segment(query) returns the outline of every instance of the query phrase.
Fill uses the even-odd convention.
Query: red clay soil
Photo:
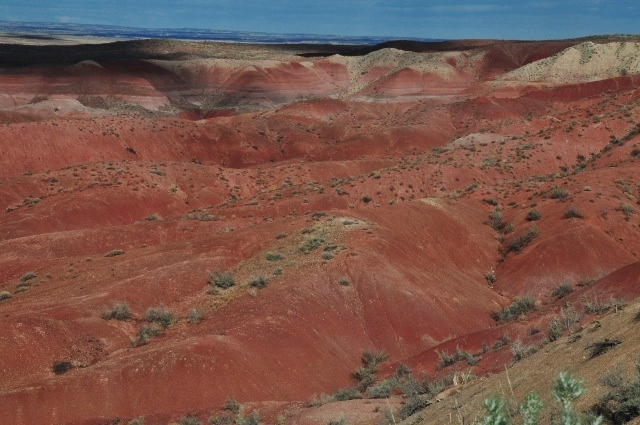
[[[531,328],[545,329],[567,301],[579,307],[584,299],[638,298],[640,165],[639,104],[636,75],[576,85],[544,87],[493,78],[579,42],[461,42],[435,54],[379,50],[367,56],[301,58],[296,48],[153,42],[135,42],[133,52],[107,58],[102,47],[73,64],[37,63],[0,74],[0,255],[0,371],[0,418],[11,424],[99,424],[140,418],[165,424],[191,413],[204,420],[232,397],[271,423],[284,414],[288,424],[327,423],[343,411],[351,423],[375,423],[378,401],[334,402],[313,410],[302,407],[312,397],[350,386],[363,350],[383,350],[390,357],[379,376],[391,375],[400,362],[433,376],[470,368],[462,362],[438,371],[438,354],[463,349],[483,357],[471,370],[478,375],[500,371],[511,359],[510,344],[486,350],[505,335],[531,345],[541,342],[544,332],[530,333]],[[173,313],[174,322],[147,341],[138,339],[147,309],[161,306]],[[507,324],[496,323],[492,314],[523,294],[535,298],[536,309]],[[236,286],[224,290],[207,284],[213,271],[232,271]],[[133,313],[128,320],[103,319],[104,311],[124,301]],[[575,291],[561,300],[552,295],[553,289],[565,282]],[[428,71],[436,61],[452,78]],[[68,362],[69,370],[54,374],[55,362]],[[194,310],[201,316],[201,323],[189,323]],[[531,209],[540,211],[540,219],[528,219]],[[389,68],[395,57],[403,65]],[[503,224],[491,223],[499,213]]]

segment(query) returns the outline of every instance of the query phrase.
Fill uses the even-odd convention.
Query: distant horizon
[[[43,0],[9,0],[0,6],[0,20],[10,22],[109,26],[155,30],[185,29],[258,33],[354,37],[380,37],[392,39],[481,39],[526,40],[565,39],[611,34],[636,34],[640,18],[640,4],[635,0],[534,0],[518,5],[508,0],[466,0],[462,3],[453,3],[448,0],[331,0],[299,2],[294,0],[184,0],[178,3],[172,0],[59,0],[54,3]]]
[[[264,38],[266,43],[290,42],[295,43],[326,43],[332,40],[338,41],[361,40],[353,44],[370,44],[394,41],[439,42],[459,40],[468,40],[468,38],[432,38],[359,35],[348,36],[336,34],[293,33],[280,33],[272,32],[224,30],[190,27],[160,28],[134,27],[123,25],[67,23],[36,21],[12,21],[0,19],[0,31],[7,29],[3,27],[9,26],[16,31],[25,31],[26,27],[34,32],[54,35],[81,36],[90,36],[108,38],[151,38],[168,39],[173,38],[171,33],[186,40],[201,41],[244,41],[230,36],[233,35],[247,35],[247,41],[260,42]],[[614,33],[592,34],[576,37],[570,37],[565,39],[576,39],[597,37],[634,36],[640,36],[640,33]],[[68,32],[73,28],[102,28],[105,32],[109,29],[123,31],[119,33],[84,32],[76,33]],[[510,39],[486,37],[475,37],[473,39],[486,40],[527,41],[558,40],[564,39]],[[308,40],[292,40],[272,41],[279,37],[308,38]],[[207,37],[207,35],[216,35],[228,34],[230,37]],[[168,35],[156,34],[159,32],[168,32]],[[139,31],[146,34],[133,34]],[[35,30],[34,26],[43,26]],[[53,27],[57,29],[52,32]]]

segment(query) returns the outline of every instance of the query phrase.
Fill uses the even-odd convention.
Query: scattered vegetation
[[[299,247],[299,251],[305,254],[308,254],[321,246],[325,241],[323,238],[317,237],[312,237],[307,239],[303,242],[301,244]]]
[[[2,301],[8,299],[12,297],[11,293],[7,291],[1,291],[0,294],[0,301]]]
[[[573,409],[573,402],[585,392],[582,381],[572,376],[567,372],[561,372],[553,388],[553,396],[560,405],[561,409],[559,424],[564,425],[579,425],[584,423],[586,425],[588,420]],[[507,401],[504,397],[497,394],[493,394],[484,400],[484,406],[487,413],[482,423],[488,425],[506,425],[510,424],[512,415],[508,410],[508,405]],[[538,418],[541,410],[544,406],[537,393],[532,392],[526,396],[524,402],[519,408],[522,418],[523,425],[534,425],[538,423]],[[592,425],[600,424],[602,420],[601,416],[590,421]]]
[[[522,297],[516,297],[509,306],[501,309],[494,313],[493,314],[493,318],[497,321],[502,323],[512,321],[516,319],[528,311],[535,309],[535,300],[530,296],[526,295]]]
[[[599,399],[592,409],[595,413],[602,416],[608,421],[613,424],[622,424],[630,421],[640,416],[640,356],[636,362],[636,372],[634,380],[626,384],[623,383],[622,379],[617,380],[614,387],[606,394]]]
[[[453,354],[449,354],[445,352],[438,352],[438,363],[437,368],[442,369],[449,366],[454,364],[460,361],[465,361],[468,365],[472,366],[478,363],[478,359],[474,355],[465,350],[460,350],[462,349],[458,348]]]

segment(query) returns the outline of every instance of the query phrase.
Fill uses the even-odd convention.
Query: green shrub
[[[528,230],[515,238],[508,244],[506,253],[513,252],[518,253],[534,239],[538,236],[538,231],[537,226],[534,225]]]
[[[533,298],[527,295],[519,298],[518,297],[514,298],[514,299],[510,305],[493,313],[493,317],[496,321],[501,322],[508,322],[514,320],[522,315],[528,311],[535,309],[535,302]]]
[[[219,288],[223,289],[227,289],[232,287],[236,284],[233,276],[231,272],[227,272],[223,273],[219,271],[214,272],[209,274],[209,285]]]
[[[3,291],[1,292],[0,293],[0,301],[8,299],[12,297],[11,293],[7,291]]]
[[[542,216],[539,210],[535,209],[531,209],[528,213],[526,219],[529,221],[535,221],[540,220]]]
[[[305,254],[308,254],[314,250],[320,247],[325,241],[323,238],[317,237],[312,237],[307,239],[303,242],[301,244],[299,247],[299,251]]]
[[[341,389],[337,390],[333,395],[333,398],[337,401],[344,401],[356,399],[362,399],[363,397],[362,393],[358,389],[357,387],[349,387],[351,388]]]
[[[490,224],[493,229],[497,231],[501,231],[505,228],[507,224],[503,219],[503,213],[501,208],[496,208],[490,212],[489,219],[490,217]]]
[[[164,305],[160,304],[157,308],[150,308],[146,311],[145,316],[145,320],[149,322],[153,322],[159,324],[165,329],[169,327],[173,321],[173,313],[165,309]]]
[[[265,257],[267,261],[276,261],[283,260],[285,257],[281,254],[280,253],[268,252]]]
[[[572,285],[567,282],[566,282],[557,286],[552,290],[551,295],[556,297],[560,299],[573,292],[573,289]]]
[[[551,188],[550,193],[550,198],[553,199],[566,199],[569,195],[569,191],[565,189],[561,188],[557,186],[555,186]]]
[[[225,403],[222,407],[223,410],[227,410],[232,412],[237,415],[240,411],[242,407],[240,403],[234,399],[227,399]]]
[[[386,379],[379,382],[372,386],[367,389],[367,395],[372,398],[386,398],[390,396],[396,384],[396,380],[392,378]]]
[[[106,308],[103,313],[101,317],[106,320],[110,320],[113,319],[117,320],[124,321],[128,320],[131,316],[130,308],[126,302],[115,303],[111,308]]]
[[[195,308],[191,308],[189,312],[187,319],[188,323],[193,324],[198,324],[202,321],[203,313],[201,310]]]
[[[561,406],[561,416],[559,422],[553,422],[562,425],[575,425],[586,424],[587,420],[573,410],[572,403],[583,394],[584,388],[581,381],[572,377],[568,372],[561,372],[553,388],[553,394],[555,398]],[[506,412],[507,408],[507,401],[501,396],[496,394],[492,394],[484,400],[484,406],[487,412],[482,423],[486,425],[508,425],[510,422],[510,414]],[[524,402],[519,409],[522,415],[522,420],[524,425],[536,425],[540,411],[544,405],[536,393],[529,393],[525,398]],[[602,417],[596,417],[589,421],[593,425],[599,425],[602,421]]]
[[[132,341],[132,346],[140,346],[148,344],[150,339],[159,335],[160,333],[157,327],[153,326],[148,326],[144,325],[140,327],[138,332],[137,339]]]
[[[250,279],[249,283],[248,283],[250,287],[259,288],[263,288],[267,286],[268,280],[266,277],[261,274],[257,276]]]
[[[576,208],[572,206],[567,209],[564,215],[564,218],[582,218],[584,217]]]

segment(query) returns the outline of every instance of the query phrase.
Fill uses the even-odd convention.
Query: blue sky
[[[0,20],[38,22],[61,22],[114,25],[148,28],[197,28],[278,33],[286,33],[433,38],[477,38],[534,39],[565,38],[599,34],[628,33],[640,33],[640,0],[460,0],[405,0],[387,1],[365,0],[110,0],[3,0],[0,4]]]

